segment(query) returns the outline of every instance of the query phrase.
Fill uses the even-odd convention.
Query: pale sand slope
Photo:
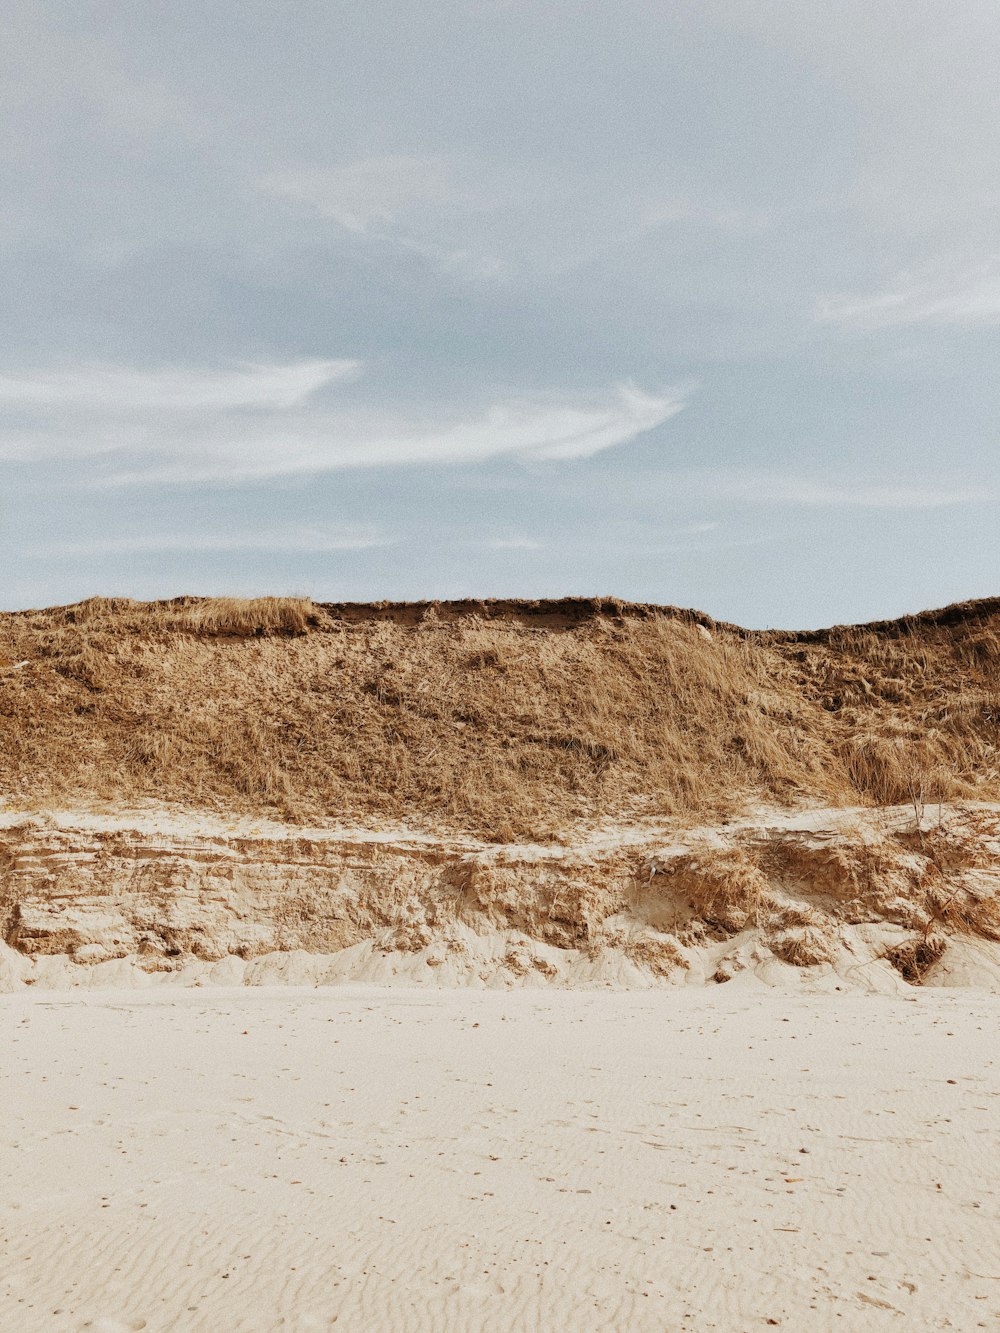
[[[22,992],[2,1000],[5,1093],[2,1141],[4,1256],[0,1324],[4,1330],[244,1330],[345,1328],[382,1330],[953,1329],[995,1328],[1000,1317],[1000,1067],[996,1044],[1000,997],[965,991],[919,992],[907,997],[758,992],[741,980],[710,990],[624,993],[407,991],[374,989],[157,990],[138,994]]]

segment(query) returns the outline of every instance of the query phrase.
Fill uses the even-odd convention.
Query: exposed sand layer
[[[688,986],[729,980],[746,970],[769,984],[891,992],[916,984],[1000,988],[1000,807],[982,802],[923,807],[760,809],[745,817],[702,828],[653,820],[579,828],[564,844],[497,843],[391,825],[303,827],[165,809],[0,814],[0,987],[132,986],[153,984],[326,984],[349,981],[482,987],[619,987]]]
[[[422,1330],[786,1330],[991,1329],[1000,1322],[1000,1075],[995,1050],[1000,998],[966,991],[915,991],[909,998],[849,995],[819,997],[750,989],[745,975],[724,988],[635,993],[330,990],[150,991],[140,994],[22,992],[1,1001],[7,1110],[0,1133],[3,1226],[8,1240],[0,1287],[0,1327],[25,1333],[71,1330]]]

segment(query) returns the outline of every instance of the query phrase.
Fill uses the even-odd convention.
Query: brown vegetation
[[[692,612],[587,599],[558,602],[324,606],[302,599],[183,599],[150,604],[99,598],[66,608],[0,615],[0,794],[21,804],[158,801],[301,820],[398,819],[504,838],[564,836],[574,823],[607,817],[674,816],[690,821],[725,819],[753,802],[893,803],[1000,797],[1000,610],[995,603],[975,603],[897,622],[803,634],[747,632]]]

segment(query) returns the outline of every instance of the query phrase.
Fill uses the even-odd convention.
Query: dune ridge
[[[332,818],[404,820],[503,841],[571,836],[574,824],[595,817],[675,816],[698,821],[730,815],[752,803],[893,804],[909,800],[1000,799],[1000,611],[994,601],[970,603],[893,622],[801,633],[745,631],[694,612],[591,598],[537,603],[317,604],[305,599],[177,599],[156,604],[98,597],[74,606],[0,615],[0,792],[20,804],[108,802],[129,808],[145,800],[309,822]]]

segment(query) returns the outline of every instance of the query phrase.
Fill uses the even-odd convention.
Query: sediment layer
[[[444,839],[399,828],[306,828],[153,809],[102,815],[68,811],[30,817],[7,814],[0,824],[0,858],[7,983],[56,985],[150,979],[231,982],[372,980],[463,985],[672,985],[727,981],[743,973],[779,983],[799,974],[817,985],[891,989],[903,984],[973,984],[992,988],[1000,982],[1000,806],[980,805],[765,812],[724,825],[689,829],[652,825],[597,829],[570,845],[489,843],[469,837]]]

